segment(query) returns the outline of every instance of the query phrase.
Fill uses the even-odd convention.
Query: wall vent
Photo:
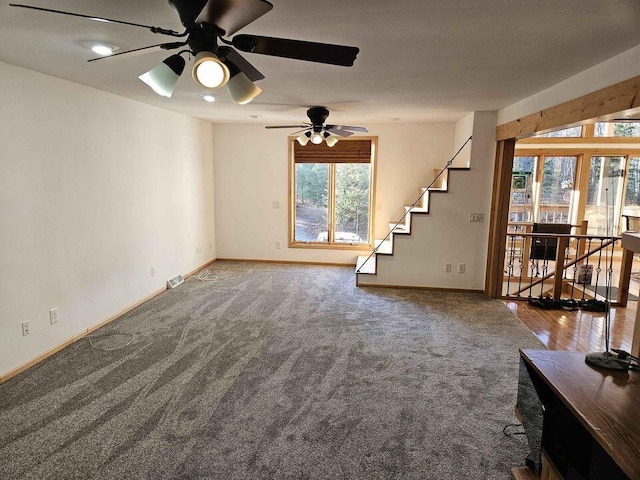
[[[184,283],[184,278],[180,275],[178,275],[178,276],[167,281],[167,288],[170,289],[176,288],[178,286]]]

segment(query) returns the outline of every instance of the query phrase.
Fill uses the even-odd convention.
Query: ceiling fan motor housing
[[[314,131],[320,131],[325,121],[329,115],[329,110],[325,107],[315,106],[317,107],[312,107],[307,110],[307,115],[311,122],[314,127]],[[316,125],[320,127],[320,130],[315,130]]]

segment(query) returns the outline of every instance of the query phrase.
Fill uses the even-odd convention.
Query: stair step
[[[368,274],[375,275],[376,273],[376,259],[374,254],[370,259],[368,255],[362,255],[358,256],[356,266],[356,273],[364,274]],[[367,262],[367,257],[369,259]]]
[[[393,253],[393,244],[391,240],[386,240],[384,241],[380,239],[376,239],[375,241],[376,253],[379,254],[384,254],[389,255]]]
[[[393,247],[394,234],[402,234],[406,235],[411,233],[410,227],[412,219],[410,213],[429,213],[429,208],[430,192],[448,192],[448,178],[449,172],[447,171],[439,176],[432,187],[419,187],[421,195],[419,202],[416,202],[415,206],[405,205],[405,215],[402,222],[396,225],[396,222],[389,223],[389,228],[392,233],[387,240],[375,239],[374,244],[377,250],[375,254],[369,258],[369,255],[358,256],[356,266],[356,273],[376,275],[377,267],[377,255],[389,255],[393,254]],[[463,167],[451,167],[450,165],[449,169],[469,170],[469,166]],[[439,175],[440,171],[434,169],[434,174]]]
[[[411,210],[412,213],[428,213],[429,211],[427,207],[423,207],[415,206],[416,207],[408,206],[404,206],[405,210],[407,211]]]
[[[395,222],[391,223],[389,223],[389,229],[393,229],[393,233],[400,234],[410,234],[409,229],[404,223],[400,223],[397,227]]]

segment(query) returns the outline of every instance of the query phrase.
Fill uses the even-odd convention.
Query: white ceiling
[[[238,32],[356,46],[361,49],[354,66],[347,68],[246,53],[242,54],[267,77],[258,83],[264,92],[247,106],[233,105],[225,88],[216,92],[217,101],[211,105],[203,101],[186,68],[171,99],[157,96],[136,77],[169,56],[166,51],[86,63],[96,56],[83,45],[90,41],[105,41],[126,50],[174,40],[144,29],[10,7],[8,1],[0,1],[0,60],[188,115],[217,122],[299,123],[306,120],[306,107],[326,104],[331,110],[330,123],[359,124],[388,122],[399,118],[401,122],[455,121],[470,111],[497,110],[537,92],[628,49],[640,44],[640,0],[413,0],[356,0],[344,1],[272,0],[273,10]],[[19,3],[182,30],[176,13],[164,0],[14,0]]]

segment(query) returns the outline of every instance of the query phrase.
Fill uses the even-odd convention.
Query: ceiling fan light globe
[[[338,142],[339,141],[337,137],[333,135],[327,135],[325,138],[326,144],[330,147],[331,147],[335,146]]]
[[[228,82],[230,74],[228,67],[224,63],[220,61],[216,55],[211,52],[203,51],[196,54],[195,61],[192,71],[192,76],[195,83],[204,88],[213,89],[223,86]]]
[[[185,63],[184,59],[179,55],[173,55],[166,59],[161,63],[149,71],[137,77],[150,87],[159,95],[170,98],[184,69]]]
[[[296,138],[296,139],[301,146],[306,146],[306,145],[309,141],[309,136],[305,134],[303,134]]]
[[[322,143],[323,138],[321,134],[316,132],[311,137],[311,141],[312,143],[317,145]]]
[[[244,105],[250,102],[263,91],[258,87],[243,73],[239,72],[230,79],[227,84],[227,87],[234,103]]]

